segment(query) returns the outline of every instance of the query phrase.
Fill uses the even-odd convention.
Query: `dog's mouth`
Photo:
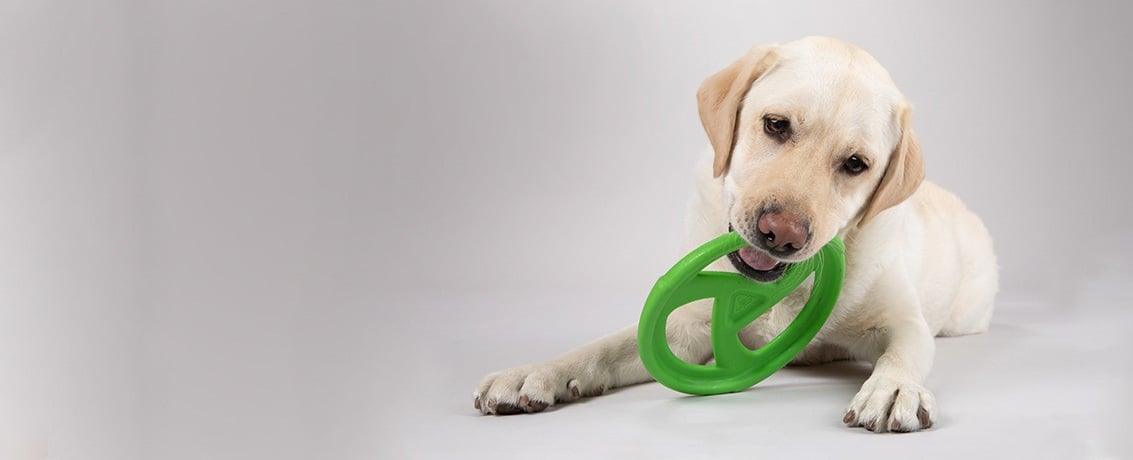
[[[790,264],[779,260],[773,257],[766,252],[751,246],[746,246],[730,253],[726,256],[740,274],[756,281],[766,283],[773,282],[781,278]],[[734,231],[733,226],[729,222],[728,232]]]
[[[790,264],[777,260],[765,252],[749,246],[730,253],[726,256],[742,275],[759,282],[772,282],[781,278]]]

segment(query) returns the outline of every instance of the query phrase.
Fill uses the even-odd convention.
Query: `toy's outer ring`
[[[754,385],[784,366],[816,336],[830,314],[837,300],[845,273],[844,245],[838,237],[826,245],[812,259],[791,265],[780,280],[767,284],[757,283],[735,273],[703,271],[712,262],[748,244],[736,232],[730,232],[705,244],[688,254],[656,282],[645,303],[638,328],[639,353],[648,372],[659,382],[672,389],[690,394],[705,395],[741,391]],[[711,325],[714,362],[710,364],[691,364],[677,357],[670,348],[666,336],[666,320],[674,310],[693,301],[714,298]],[[794,321],[778,336],[757,350],[749,350],[739,341],[739,331],[796,289],[812,272],[815,277],[810,297]]]

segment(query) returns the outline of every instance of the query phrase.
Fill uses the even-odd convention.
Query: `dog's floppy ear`
[[[697,93],[699,113],[703,125],[715,153],[713,168],[714,177],[719,177],[726,170],[735,140],[735,128],[742,99],[756,79],[768,71],[779,60],[772,46],[755,46],[744,56],[719,72],[707,78],[701,85]]]
[[[906,106],[902,111],[900,118],[902,132],[900,140],[890,159],[889,163],[882,179],[867,205],[862,218],[859,222],[859,227],[863,226],[869,221],[883,211],[900,203],[912,196],[923,181],[925,173],[924,161],[919,144],[910,123],[910,109]]]

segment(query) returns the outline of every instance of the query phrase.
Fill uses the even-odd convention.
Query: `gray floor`
[[[746,392],[712,397],[687,397],[654,383],[627,388],[540,414],[499,417],[480,416],[471,406],[472,385],[486,371],[554,355],[587,333],[599,333],[595,325],[566,318],[550,326],[518,317],[505,324],[498,317],[475,319],[476,304],[465,304],[468,317],[436,321],[434,333],[421,331],[397,352],[410,374],[391,385],[380,443],[390,458],[715,458],[887,458],[1128,458],[1133,455],[1128,428],[1131,402],[1128,391],[1133,368],[1127,353],[1133,349],[1128,327],[1133,321],[1128,296],[1107,295],[1103,289],[1108,279],[1087,287],[1065,305],[1001,301],[991,331],[979,336],[939,339],[936,366],[928,382],[943,409],[938,424],[925,433],[879,435],[845,427],[839,422],[844,407],[870,370],[862,363],[839,363],[817,367],[785,369]],[[427,322],[428,308],[420,308],[413,319]]]

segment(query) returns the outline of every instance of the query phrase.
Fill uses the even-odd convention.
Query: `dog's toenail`
[[[479,396],[474,397],[474,407],[476,410],[480,410],[482,406],[481,405],[481,400]]]
[[[509,415],[522,413],[525,411],[518,406],[510,403],[502,403],[497,405],[496,412],[499,415]]]
[[[856,414],[854,410],[849,410],[845,415],[843,419],[843,423],[846,424],[850,424],[854,422],[856,418]]]
[[[927,411],[924,407],[919,407],[917,412],[917,416],[920,423],[922,427],[926,429],[931,427],[933,423]]]
[[[529,407],[530,400],[528,396],[524,395],[522,395],[519,400],[519,405],[522,407]]]

